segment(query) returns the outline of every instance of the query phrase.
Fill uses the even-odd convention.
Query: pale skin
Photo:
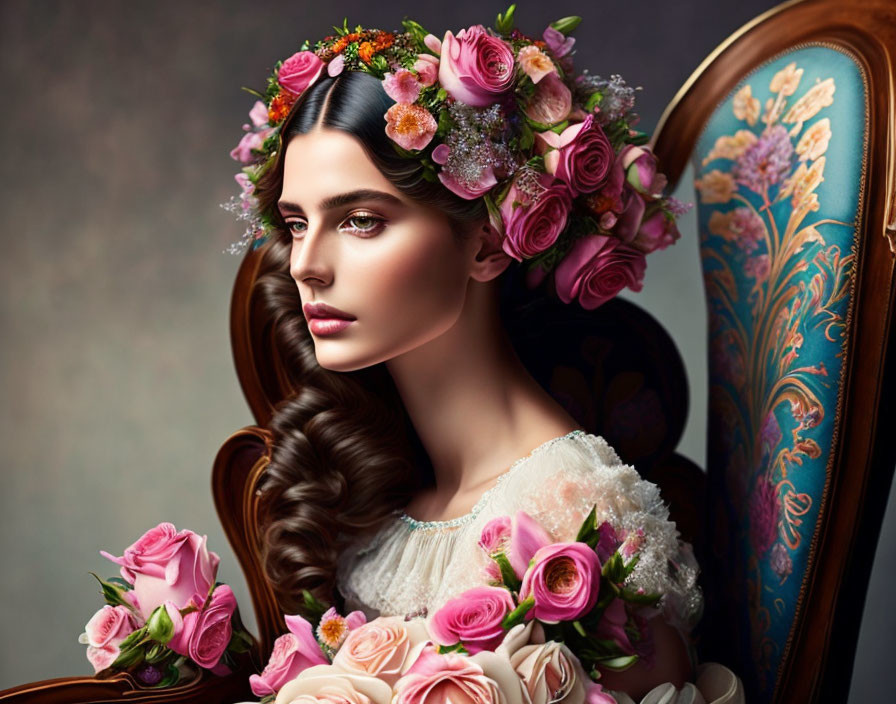
[[[378,170],[356,138],[340,130],[318,125],[310,132],[292,137],[286,149],[280,209],[294,238],[289,265],[303,304],[322,301],[357,318],[347,327],[331,335],[312,335],[318,364],[333,371],[350,371],[385,362],[435,471],[436,487],[413,497],[404,510],[418,520],[445,520],[466,514],[502,472],[541,443],[581,427],[531,376],[515,353],[498,318],[497,279],[512,261],[500,246],[500,237],[487,218],[469,226],[469,236],[458,242],[443,213],[410,200]],[[649,670],[641,662],[623,673],[607,673],[604,685],[640,696],[658,683],[671,681],[680,687],[692,674],[687,652],[677,630],[657,617],[650,621],[658,647],[657,666]],[[362,198],[328,209],[321,207],[326,198],[367,188],[388,196]]]

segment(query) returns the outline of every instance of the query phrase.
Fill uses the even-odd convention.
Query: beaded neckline
[[[585,435],[586,431],[578,428],[564,435],[556,437],[546,441],[532,450],[529,454],[517,460],[504,472],[497,477],[496,483],[482,494],[469,513],[452,519],[437,521],[419,521],[409,516],[403,510],[398,509],[394,512],[400,520],[407,524],[410,530],[422,530],[452,527],[462,525],[471,521],[478,515],[488,498],[514,470],[525,462],[544,450],[557,443],[581,435]]]

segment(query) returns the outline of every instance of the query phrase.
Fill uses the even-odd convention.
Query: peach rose
[[[533,83],[537,83],[544,77],[552,72],[556,74],[556,67],[550,58],[538,47],[534,45],[528,45],[521,48],[517,55],[517,60],[524,72],[529,76]]]
[[[407,621],[395,616],[382,616],[351,630],[333,659],[333,664],[345,671],[374,676],[387,683],[391,687],[411,665],[429,640],[429,634],[422,619]]]
[[[426,646],[413,665],[396,684],[393,704],[528,704],[520,679],[505,656],[489,651],[482,651],[470,657],[456,653],[439,654],[435,645]]]
[[[303,671],[294,679],[285,684],[276,696],[274,704],[389,704],[393,693],[391,687],[376,677],[343,671],[331,664],[313,666]]]

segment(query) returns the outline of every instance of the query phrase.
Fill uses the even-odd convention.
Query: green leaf
[[[521,583],[507,557],[505,553],[501,552],[492,556],[492,559],[496,562],[500,569],[503,583],[512,591],[519,591]]]
[[[588,535],[595,530],[596,512],[596,505],[595,503],[589,513],[582,523],[575,539],[576,542],[584,542]]]
[[[583,109],[587,112],[593,112],[595,108],[603,99],[603,95],[600,91],[596,91],[590,95],[583,106]]]
[[[443,654],[455,652],[463,654],[469,654],[467,650],[462,643],[458,642],[458,643],[448,646],[443,645],[439,645],[437,650],[439,654]]]
[[[527,151],[534,145],[534,134],[529,125],[524,122],[521,126],[519,144],[519,148],[523,151]]]
[[[599,662],[602,667],[616,671],[623,671],[629,668],[636,663],[639,658],[638,655],[626,655],[605,659],[601,659]]]
[[[160,688],[172,686],[178,682],[180,677],[180,673],[176,665],[172,664],[166,668],[166,674],[160,682],[155,685],[155,688]]]
[[[135,646],[121,651],[119,655],[110,666],[117,669],[127,669],[135,665],[142,663],[144,659],[144,650],[142,646]]]
[[[525,620],[526,613],[534,606],[535,602],[534,596],[531,595],[524,600],[513,610],[506,615],[502,621],[502,628],[509,630]]]
[[[302,594],[305,605],[309,615],[309,620],[315,622],[319,622],[320,618],[327,610],[329,606],[320,601],[307,589],[303,589]]]
[[[500,33],[504,35],[509,35],[512,31],[514,27],[514,18],[515,4],[511,4],[507,10],[503,13],[498,13],[497,15],[495,29]]]
[[[108,604],[114,606],[121,605],[126,606],[130,611],[135,611],[133,605],[124,598],[123,590],[113,583],[104,580],[92,572],[88,573],[93,575],[101,585],[101,593]]]
[[[650,139],[650,135],[644,132],[636,132],[636,135],[630,135],[627,139],[628,143],[640,146],[647,143]]]
[[[550,26],[567,36],[571,32],[578,26],[582,19],[580,16],[568,16],[552,22]]]
[[[447,98],[448,94],[446,89],[444,87],[440,87],[436,95],[436,99],[439,101],[443,101]]]
[[[425,46],[424,39],[430,33],[415,21],[406,18],[402,21],[402,25],[406,32],[410,33],[421,49],[429,53],[433,53],[429,48]]]
[[[576,631],[583,637],[587,637],[587,634],[582,624],[579,620],[573,620],[572,624]]]
[[[146,652],[145,657],[146,662],[150,664],[156,664],[166,659],[172,651],[171,651],[163,645],[156,643]]]

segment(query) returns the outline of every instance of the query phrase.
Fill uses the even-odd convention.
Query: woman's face
[[[291,138],[285,154],[283,184],[279,207],[292,237],[290,272],[296,283],[314,343],[318,364],[331,370],[346,371],[367,367],[404,353],[443,333],[456,322],[463,306],[476,246],[456,241],[446,218],[438,211],[409,200],[380,173],[355,137],[335,128],[321,127]],[[335,307],[351,318],[351,322],[313,318],[308,309],[310,303]]]

